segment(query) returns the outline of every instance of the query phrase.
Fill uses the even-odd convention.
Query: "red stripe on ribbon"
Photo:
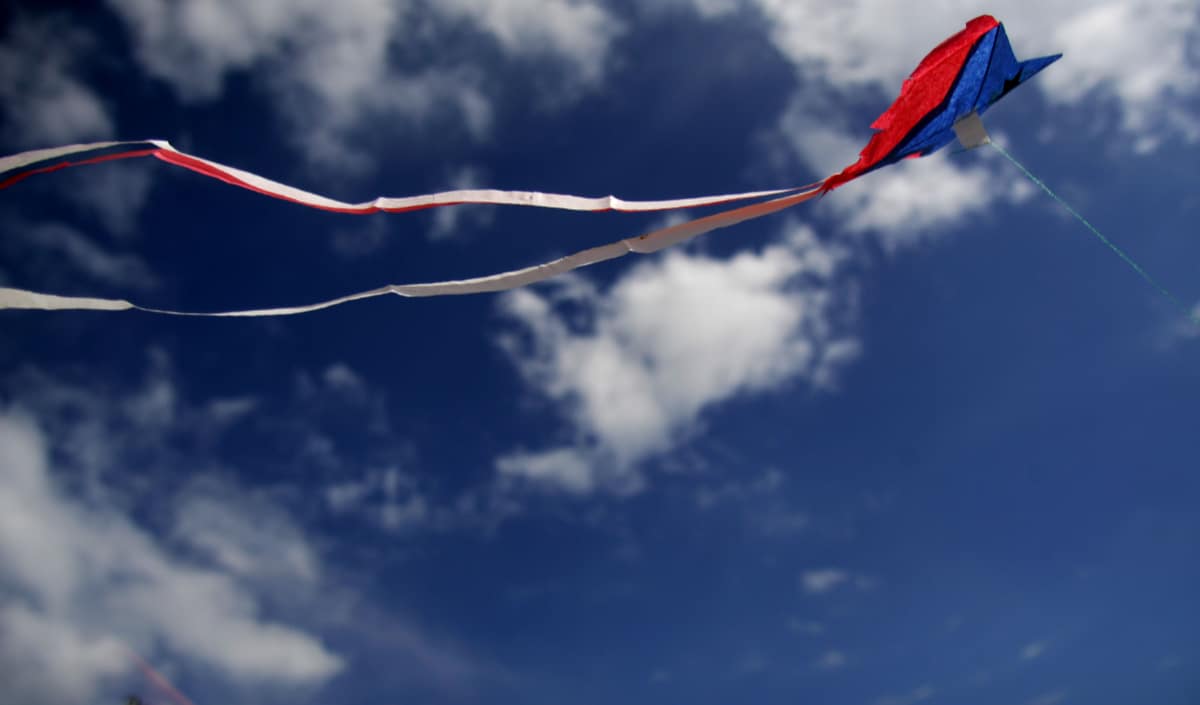
[[[50,165],[33,169],[16,174],[0,181],[0,189],[7,188],[33,175],[54,172],[71,167],[146,156],[155,153],[159,149],[145,149],[111,154],[76,161],[66,160]]]

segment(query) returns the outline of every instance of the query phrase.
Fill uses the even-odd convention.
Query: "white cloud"
[[[332,364],[325,369],[322,375],[323,380],[327,387],[345,393],[355,395],[362,394],[365,388],[365,384],[361,376],[346,364],[341,362]]]
[[[1060,689],[1037,696],[1028,701],[1025,705],[1059,705],[1065,701],[1067,697],[1067,692]]]
[[[814,665],[817,669],[827,671],[837,670],[845,667],[848,662],[848,658],[844,652],[837,650],[827,650],[815,661]]]
[[[5,638],[0,640],[0,677],[4,678],[6,693],[13,701],[31,705],[53,705],[85,702],[94,694],[97,684],[118,678],[129,670],[130,658],[125,645],[113,637],[101,634],[81,634],[69,624],[53,618],[25,603],[13,602],[0,607],[0,627],[4,630]]]
[[[254,693],[254,702],[273,702],[273,695],[301,696],[342,668],[342,658],[317,635],[336,634],[339,647],[348,643],[387,662],[387,685],[460,695],[508,676],[446,639],[395,615],[396,604],[378,605],[356,590],[362,579],[339,572],[322,560],[322,550],[337,537],[313,538],[288,507],[308,504],[307,484],[239,485],[230,480],[235,463],[223,441],[234,420],[248,445],[278,449],[267,456],[251,454],[257,464],[278,462],[288,477],[345,477],[357,461],[331,442],[330,458],[307,458],[296,446],[346,418],[369,418],[371,429],[352,422],[336,436],[392,462],[409,459],[412,450],[389,430],[381,400],[357,371],[335,362],[316,376],[301,375],[283,413],[257,398],[234,395],[195,404],[172,374],[167,354],[152,349],[144,378],[133,388],[103,382],[96,370],[84,385],[60,368],[51,374],[32,367],[0,378],[0,394],[19,403],[26,416],[0,412],[0,611],[0,633],[36,631],[38,637],[12,644],[0,638],[0,681],[33,692],[21,702],[51,705],[94,701],[111,678],[121,678],[134,664],[126,646],[153,662],[204,675],[217,692]],[[390,470],[370,474],[372,495],[361,506],[379,526],[398,531],[424,510],[431,514],[420,525],[489,528],[511,507],[502,497],[476,492],[464,494],[451,508],[416,509],[426,502],[414,476]],[[354,554],[359,547],[338,543],[337,549]],[[355,496],[348,496],[345,509],[354,510]],[[355,393],[352,379],[369,388]]]
[[[320,683],[340,670],[342,661],[314,637],[298,629],[260,617],[257,598],[229,573],[178,560],[152,535],[110,507],[70,497],[60,490],[51,474],[44,433],[26,417],[7,413],[0,415],[0,591],[6,594],[6,606],[0,614],[0,630],[31,635],[29,639],[10,640],[0,653],[0,670],[5,681],[23,683],[47,702],[80,702],[109,678],[123,673],[132,663],[123,645],[144,653],[155,644],[162,644],[176,655],[199,661],[234,680],[297,685]],[[35,664],[50,664],[50,669],[28,670]]]
[[[1190,339],[1200,337],[1200,303],[1196,303],[1190,310],[1186,319],[1179,321],[1171,338]]]
[[[358,115],[384,101],[397,117],[425,117],[438,100],[417,78],[389,76],[387,60],[393,27],[401,15],[401,5],[360,0],[332,4],[316,0],[265,0],[249,3],[227,0],[193,0],[167,4],[154,0],[113,0],[109,2],[124,21],[133,39],[136,54],[146,72],[169,83],[185,101],[207,101],[221,96],[227,76],[254,73],[278,101],[281,117],[292,125],[294,138],[314,160],[351,169],[359,167],[366,156],[345,141],[345,131],[358,124]]]
[[[850,580],[851,576],[844,570],[830,568],[806,571],[801,576],[800,582],[805,592],[812,595],[819,595],[828,593]]]
[[[361,146],[363,125],[422,124],[452,115],[469,134],[482,138],[490,128],[493,112],[481,66],[443,61],[443,52],[427,51],[423,68],[399,69],[394,58],[395,51],[419,46],[444,47],[443,25],[468,23],[495,41],[506,56],[550,58],[569,67],[571,78],[594,84],[603,73],[604,60],[620,25],[600,5],[586,0],[489,0],[485,3],[450,0],[429,4],[351,0],[331,4],[322,0],[259,0],[250,4],[236,0],[189,0],[172,4],[155,0],[109,0],[132,34],[138,58],[149,73],[168,82],[185,100],[202,101],[218,98],[229,75],[250,74],[275,97],[281,117],[291,125],[294,139],[312,161],[353,170],[370,165],[370,154]]]
[[[364,222],[335,229],[330,240],[333,251],[337,254],[348,259],[363,257],[375,253],[385,245],[397,220],[381,217],[370,217]]]
[[[587,454],[572,448],[559,448],[546,451],[529,453],[520,451],[507,454],[496,461],[496,468],[502,477],[518,478],[543,487],[579,495],[588,494],[595,489],[596,480],[591,458]]]
[[[76,72],[92,42],[91,36],[57,22],[21,20],[11,24],[7,37],[0,45],[0,113],[3,117],[0,134],[4,142],[19,148],[45,147],[92,139],[105,139],[114,133],[114,124],[101,98],[82,81]]]
[[[438,6],[444,11],[451,12],[476,22],[488,31],[508,53],[526,55],[546,54],[563,57],[573,65],[582,81],[596,81],[603,72],[604,64],[612,40],[622,32],[623,25],[599,3],[590,0],[443,0]]]
[[[86,170],[69,172],[61,175],[61,192],[88,214],[95,215],[110,233],[124,237],[135,235],[135,226],[143,208],[148,201],[152,184],[152,170],[155,165],[145,162],[111,162],[92,165]]]
[[[215,426],[224,427],[244,417],[251,412],[258,406],[259,402],[256,398],[247,396],[220,398],[212,400],[206,404],[204,415],[210,419]]]
[[[697,508],[703,511],[710,511],[726,505],[733,505],[749,527],[762,536],[774,538],[788,538],[800,534],[809,527],[812,518],[806,513],[789,506],[780,490],[785,482],[785,474],[775,469],[770,469],[760,474],[743,480],[731,480],[718,484],[704,484],[694,490],[694,500]]]
[[[1048,645],[1045,641],[1036,641],[1028,644],[1021,649],[1020,656],[1021,660],[1030,661],[1039,658],[1046,649]]]
[[[79,231],[64,224],[51,222],[32,224],[19,220],[9,220],[2,225],[6,233],[0,248],[22,258],[24,270],[28,276],[37,276],[42,286],[61,287],[77,287],[80,276],[102,284],[125,289],[147,290],[156,286],[157,281],[146,263],[137,255],[113,253]]]
[[[944,228],[970,215],[977,215],[997,203],[1024,201],[1033,194],[1033,187],[986,148],[956,157],[944,152],[917,160],[907,160],[870,174],[839,188],[831,198],[822,200],[817,206],[834,210],[839,228],[851,233],[874,233],[887,250],[896,251],[934,236]],[[779,122],[779,135],[798,155],[822,174],[833,174],[854,160],[865,141],[808,114],[802,100],[793,101]]]
[[[643,480],[637,464],[677,445],[694,431],[704,409],[741,394],[773,388],[796,377],[816,386],[832,385],[837,371],[857,352],[857,341],[841,332],[840,318],[850,304],[833,278],[845,252],[819,242],[810,230],[793,225],[785,241],[756,252],[744,252],[726,260],[674,251],[638,264],[603,293],[580,277],[562,277],[544,288],[513,291],[500,299],[501,310],[518,328],[500,341],[526,380],[541,394],[561,404],[578,440],[542,451],[512,453],[496,461],[504,474],[580,493],[596,488],[628,493],[640,490]]]
[[[433,211],[433,222],[429,233],[430,239],[439,240],[462,235],[462,230],[467,227],[475,229],[489,226],[495,217],[495,207],[478,205],[462,205],[453,207],[438,208]],[[485,186],[485,171],[478,166],[464,165],[452,171],[445,190],[460,190],[481,188]]]
[[[771,469],[746,482],[739,482],[733,481],[717,486],[704,485],[697,488],[695,492],[695,501],[698,508],[703,509],[709,509],[727,502],[738,501],[745,501],[757,495],[764,496],[769,496],[775,493],[784,483],[784,474],[776,469]]]
[[[393,23],[400,14],[395,5],[352,0],[334,7],[314,0],[264,0],[250,4],[228,0],[190,0],[169,4],[154,0],[110,0],[113,7],[132,33],[139,60],[151,74],[167,81],[188,101],[205,100],[220,96],[227,75],[256,68],[259,63],[287,56],[297,62],[290,66],[272,66],[288,73],[288,80],[296,80],[332,99],[353,97],[380,72]],[[302,41],[304,46],[288,46]]]
[[[389,468],[382,471],[370,471],[360,480],[334,483],[326,487],[324,492],[327,505],[334,514],[354,514],[362,516],[382,529],[395,532],[401,532],[428,527],[435,522],[434,510],[415,477],[396,468]]]
[[[1052,40],[1066,56],[1063,69],[1045,72],[1043,90],[1053,102],[1074,104],[1093,94],[1106,95],[1116,99],[1122,111],[1123,127],[1135,137],[1135,148],[1143,153],[1157,148],[1164,131],[1171,131],[1193,142],[1200,141],[1200,122],[1186,102],[1200,97],[1200,62],[1189,46],[1200,39],[1200,11],[1191,3],[1153,0],[1124,0],[1102,3],[1083,3],[1055,26]]]
[[[172,535],[175,540],[192,548],[229,573],[254,582],[288,586],[292,590],[316,584],[320,576],[319,559],[305,537],[288,515],[270,502],[246,492],[211,481],[199,481],[191,484],[176,501],[174,525]]]
[[[792,632],[809,636],[820,636],[826,632],[826,628],[824,624],[820,622],[809,620],[804,620],[797,618],[793,618],[788,621],[788,629]]]
[[[937,691],[930,685],[926,684],[915,688],[912,692],[903,695],[885,696],[876,699],[874,705],[914,705],[918,703],[926,701],[934,695]]]

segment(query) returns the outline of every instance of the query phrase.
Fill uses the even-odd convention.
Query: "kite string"
[[[1200,325],[1200,311],[1194,312],[1185,304],[1152,277],[1118,246],[1106,237],[1094,226],[1063,199],[1052,190],[1006,150],[993,140],[989,140],[989,144],[1021,171],[1025,176],[1059,204],[1126,263],[1149,284],[1178,307],[1190,320],[1193,324]]]

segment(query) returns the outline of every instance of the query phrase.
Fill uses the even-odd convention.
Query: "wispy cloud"
[[[810,636],[820,636],[826,632],[826,627],[823,623],[811,620],[805,620],[793,618],[788,621],[788,630],[794,633]]]
[[[878,580],[867,575],[853,573],[839,568],[828,567],[826,568],[808,570],[801,573],[799,583],[802,590],[809,595],[826,595],[843,588],[851,587],[861,592],[873,590],[877,588],[879,584]]]
[[[493,221],[495,214],[495,206],[464,205],[455,207],[437,209],[433,212],[432,225],[429,232],[430,239],[438,240],[462,236],[467,229],[477,229],[485,227]],[[486,179],[486,171],[479,166],[466,165],[455,168],[449,177],[445,190],[458,190],[484,188]]]
[[[0,378],[3,394],[21,400],[20,409],[0,409],[0,593],[15,596],[0,612],[0,629],[21,638],[0,640],[0,678],[26,702],[53,705],[90,701],[134,666],[127,646],[155,662],[166,660],[191,673],[198,669],[210,678],[209,691],[254,689],[256,702],[271,702],[283,687],[293,698],[324,684],[364,650],[406,665],[387,670],[393,685],[463,695],[481,682],[500,683],[506,674],[450,639],[395,612],[403,605],[379,605],[356,591],[358,581],[325,561],[326,540],[300,521],[322,507],[292,484],[242,486],[222,450],[224,437],[233,427],[272,448],[291,448],[304,438],[331,435],[324,425],[352,414],[368,420],[365,438],[393,461],[410,462],[411,452],[388,428],[386,408],[360,372],[341,362],[296,379],[290,418],[274,413],[265,399],[238,394],[195,403],[180,385],[165,351],[150,352],[145,377],[131,387],[28,368]],[[470,493],[446,506],[430,506],[427,521],[413,503],[426,501],[414,481],[399,471],[370,472],[361,489],[342,493],[341,512],[366,511],[371,522],[392,532],[409,525],[484,528],[499,515],[494,498],[483,492]],[[333,441],[321,456],[303,448],[270,460],[286,464],[289,477],[346,477],[363,466]]]
[[[1028,701],[1025,705],[1060,705],[1066,701],[1067,697],[1067,690],[1060,689],[1036,696]]]
[[[13,636],[0,654],[0,669],[10,687],[31,698],[76,702],[87,700],[98,685],[127,671],[132,664],[122,643],[134,644],[143,653],[159,642],[179,656],[203,662],[228,678],[299,685],[323,682],[341,669],[343,660],[306,631],[260,616],[259,598],[232,574],[175,558],[162,542],[111,507],[86,505],[60,491],[50,473],[48,444],[42,430],[27,417],[9,412],[0,417],[0,474],[5,475],[0,487],[0,550],[4,566],[0,581],[11,591],[29,598],[11,600],[0,614],[0,627]],[[209,526],[202,542],[208,548],[220,548],[220,560],[234,559],[233,544],[218,528]]]
[[[115,129],[107,107],[99,96],[79,74],[95,41],[89,34],[67,25],[65,21],[20,19],[10,24],[8,33],[0,41],[0,116],[4,117],[0,129],[0,138],[12,148],[35,148],[110,137]]]
[[[1035,660],[1043,654],[1048,646],[1047,641],[1034,641],[1024,646],[1020,652],[1020,658],[1025,661],[1030,661]]]
[[[808,595],[820,595],[828,593],[851,580],[851,575],[844,570],[832,568],[806,571],[801,575],[800,582],[803,589]]]
[[[147,290],[156,286],[157,280],[143,259],[136,255],[112,252],[75,228],[59,223],[49,222],[33,224],[20,220],[7,220],[0,225],[6,235],[0,249],[23,259],[24,271],[39,278],[42,286],[55,287],[78,287],[79,278],[121,289]]]
[[[122,238],[131,238],[137,235],[136,227],[140,216],[150,197],[154,165],[148,162],[127,161],[93,165],[85,170],[68,172],[57,177],[60,191],[68,200],[76,205],[87,215],[96,217],[109,233]]]
[[[363,142],[365,125],[425,125],[435,119],[482,139],[490,129],[494,107],[488,94],[485,62],[461,61],[461,52],[434,51],[459,38],[464,27],[472,29],[499,50],[500,57],[532,60],[534,70],[547,63],[565,70],[564,86],[596,83],[602,75],[608,50],[621,25],[601,5],[585,0],[459,2],[455,0],[428,5],[414,2],[379,3],[372,0],[350,0],[333,5],[319,0],[264,0],[250,4],[229,0],[164,4],[135,0],[109,0],[130,32],[139,62],[147,73],[168,83],[185,102],[206,102],[220,97],[229,76],[248,75],[275,100],[279,117],[290,126],[293,140],[313,163],[361,171],[374,163]],[[428,45],[423,68],[405,67],[396,55]],[[481,43],[472,36],[471,49]]]
[[[814,663],[814,667],[823,671],[830,671],[839,670],[845,667],[848,663],[849,659],[845,652],[838,650],[829,650],[822,653]]]
[[[916,688],[909,693],[901,695],[883,696],[874,700],[874,705],[915,705],[931,698],[936,694],[936,690],[929,684],[925,684]]]

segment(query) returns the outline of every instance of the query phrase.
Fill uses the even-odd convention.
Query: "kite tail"
[[[249,317],[295,315],[329,308],[353,301],[391,294],[407,297],[421,297],[499,292],[531,284],[576,269],[633,253],[646,254],[661,250],[709,232],[775,213],[821,195],[819,186],[805,191],[717,213],[585,250],[541,264],[496,274],[460,280],[412,284],[388,285],[312,304],[286,307],[215,312],[185,312],[141,306],[125,300],[51,295],[20,289],[0,287],[0,309],[87,310],[119,311],[138,310],[150,313],[179,316]]]
[[[156,670],[142,657],[130,648],[126,647],[135,664],[144,676],[156,689],[170,698],[175,705],[196,705],[181,692],[164,676]]]
[[[518,206],[580,211],[650,212],[713,206],[807,191],[817,184],[780,189],[661,200],[627,200],[612,196],[590,197],[552,193],[487,189],[466,189],[403,197],[380,196],[364,202],[346,202],[290,186],[247,171],[182,152],[163,140],[95,142],[28,151],[0,158],[0,189],[8,188],[34,175],[54,172],[68,168],[124,159],[150,157],[224,183],[269,197],[324,211],[355,215],[364,215],[382,212],[396,213],[468,204]]]
[[[993,140],[989,142],[994,148],[1022,172],[1026,177],[1054,200],[1130,267],[1146,282],[1181,310],[1193,325],[1200,326],[1200,312],[1194,312],[1183,302],[1158,282],[1117,245],[1110,240],[1069,204],[1052,190],[1006,150]]]

